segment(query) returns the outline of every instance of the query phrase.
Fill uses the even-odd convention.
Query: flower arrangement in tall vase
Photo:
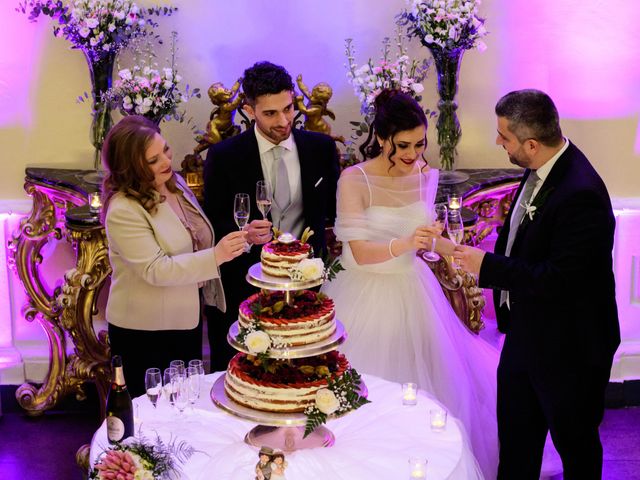
[[[364,135],[369,134],[374,114],[374,102],[377,95],[384,89],[397,89],[409,94],[419,102],[422,100],[422,93],[424,89],[422,83],[427,76],[431,64],[430,60],[411,59],[408,54],[404,37],[398,27],[394,40],[388,37],[383,38],[380,58],[376,61],[370,58],[360,66],[356,63],[353,39],[349,38],[345,40],[345,54],[347,58],[347,77],[361,103],[362,120],[349,122],[353,128],[351,140],[347,141],[346,161],[343,160],[343,167],[357,163],[354,143]],[[395,42],[395,53],[392,46]],[[426,110],[426,114],[430,114],[430,110]]]
[[[440,147],[441,172],[440,183],[453,184],[465,181],[469,178],[467,174],[454,170],[456,148],[461,136],[461,129],[456,110],[459,106],[455,100],[458,88],[459,71],[463,55],[466,50],[476,48],[483,52],[487,47],[481,39],[487,34],[484,24],[485,19],[478,17],[478,7],[481,0],[409,0],[410,7],[399,14],[396,24],[405,28],[409,37],[418,37],[422,44],[430,50],[436,67],[438,91],[440,98],[438,105],[439,115],[436,126],[438,134],[438,143]]]
[[[103,99],[103,93],[111,88],[114,63],[117,54],[128,46],[134,39],[153,35],[153,31],[157,24],[152,17],[172,14],[177,9],[170,6],[162,6],[141,8],[132,0],[27,0],[18,3],[17,11],[27,14],[30,21],[36,21],[40,15],[49,16],[58,23],[53,28],[53,32],[56,37],[63,37],[71,43],[71,48],[81,50],[87,62],[90,74],[92,107],[91,142],[94,148],[94,172],[85,176],[84,180],[97,185],[102,182],[100,153],[104,139],[112,125],[111,110]],[[80,96],[78,100],[82,101],[84,97]]]
[[[178,72],[176,56],[177,32],[172,32],[171,51],[165,67],[160,68],[154,59],[156,56],[149,42],[144,42],[140,48],[134,46],[136,56],[133,67],[119,69],[115,85],[103,93],[103,100],[108,104],[109,108],[118,109],[123,116],[130,115],[139,115],[144,116],[159,125],[161,121],[174,119],[180,122],[184,121],[185,111],[179,108],[192,97],[202,97],[198,88],[192,88],[187,84],[182,89],[182,78]]]

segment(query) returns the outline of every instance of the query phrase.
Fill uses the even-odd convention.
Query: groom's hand
[[[464,271],[478,275],[479,275],[481,265],[485,254],[484,250],[474,247],[461,245],[455,247],[453,257]]]

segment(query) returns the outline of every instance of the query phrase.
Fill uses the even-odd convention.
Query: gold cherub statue
[[[209,97],[214,107],[207,125],[205,133],[197,138],[199,143],[194,152],[198,153],[208,148],[209,145],[217,143],[226,138],[236,135],[241,130],[233,123],[235,112],[242,101],[243,97],[243,93],[237,94],[243,78],[239,78],[230,89],[226,89],[221,82],[214,83],[209,87],[208,92]]]
[[[332,87],[325,82],[321,82],[315,85],[310,93],[302,79],[302,75],[297,75],[297,85],[304,96],[300,95],[296,96],[295,100],[298,110],[305,115],[304,127],[308,130],[323,133],[331,136],[331,126],[326,122],[323,116],[327,115],[333,120],[335,120],[335,115],[331,110],[327,108],[328,103],[332,96]],[[335,140],[344,143],[344,137],[340,136],[332,136]],[[304,104],[304,97],[308,99],[307,105]]]

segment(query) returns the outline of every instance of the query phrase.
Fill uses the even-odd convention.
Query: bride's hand
[[[441,237],[442,230],[435,226],[421,226],[416,229],[413,236],[413,247],[416,249],[430,249],[434,238],[437,239]]]

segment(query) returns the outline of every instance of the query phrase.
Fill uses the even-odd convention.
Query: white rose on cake
[[[271,340],[268,334],[262,331],[255,331],[248,334],[245,339],[245,344],[251,353],[256,354],[263,353],[267,351],[271,345]]]
[[[323,388],[316,392],[315,400],[315,404],[318,409],[319,410],[326,415],[330,415],[336,411],[340,407],[340,403],[335,394],[329,389]]]
[[[299,281],[310,281],[318,279],[322,277],[324,273],[324,264],[322,260],[318,258],[314,259],[308,259],[308,258],[299,262],[299,263],[292,271],[292,278]]]

